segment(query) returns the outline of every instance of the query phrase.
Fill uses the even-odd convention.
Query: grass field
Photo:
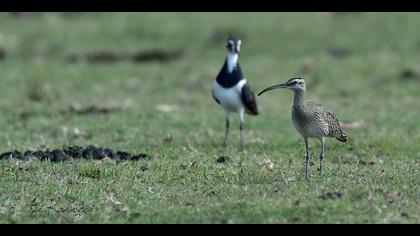
[[[0,161],[0,223],[420,223],[420,68],[420,14],[412,13],[115,13],[32,14],[14,16],[2,12],[0,18],[0,72],[0,151],[57,148],[70,145],[97,145],[136,153],[145,152],[154,156],[148,161],[117,163],[111,160],[78,160],[56,163],[35,160],[25,161],[11,159]],[[332,139],[327,139],[324,176],[319,177],[317,171],[320,143],[311,139],[313,164],[310,183],[304,180],[304,143],[291,124],[292,92],[279,90],[258,98],[261,115],[245,119],[245,151],[239,151],[239,122],[236,116],[233,120],[229,148],[223,149],[224,123],[222,110],[213,100],[210,93],[213,80],[222,66],[225,55],[224,39],[230,31],[240,36],[243,42],[240,59],[242,68],[252,88],[257,92],[270,85],[301,75],[307,82],[308,95],[332,109],[344,124],[350,142],[344,144]],[[70,62],[68,56],[101,51],[131,53],[154,49],[183,51],[182,56],[174,61],[138,63],[129,61],[102,63]],[[120,106],[122,109],[104,114],[62,114],[71,107]],[[230,157],[224,164],[216,161],[222,155]]]

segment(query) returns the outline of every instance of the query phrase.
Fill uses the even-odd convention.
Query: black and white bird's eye
[[[232,41],[228,41],[227,45],[225,46],[230,50],[232,50],[234,47],[234,42]]]

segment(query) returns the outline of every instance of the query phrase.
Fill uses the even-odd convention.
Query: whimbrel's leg
[[[239,113],[240,119],[240,150],[243,150],[244,148],[243,135],[243,131],[244,115],[244,111],[240,111]]]
[[[308,138],[306,136],[304,139],[305,143],[306,153],[306,156],[305,154],[306,160],[305,179],[308,180],[310,160],[310,154]]]
[[[324,142],[325,144],[325,139],[323,136],[321,139],[322,148],[320,156],[320,177],[322,174],[323,165],[324,155],[324,151],[325,147]]]
[[[225,136],[223,144],[226,148],[227,147],[228,141],[228,137],[230,124],[229,117],[229,112],[225,111],[226,129],[225,127]]]

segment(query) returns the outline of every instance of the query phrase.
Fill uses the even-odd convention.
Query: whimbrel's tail
[[[342,131],[341,130],[341,134],[340,137],[336,137],[336,139],[342,142],[347,142],[348,138],[346,134]]]

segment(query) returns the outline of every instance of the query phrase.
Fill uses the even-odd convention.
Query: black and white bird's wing
[[[218,100],[214,94],[214,92],[212,89],[212,96],[215,101],[220,105],[221,104],[219,100]]]
[[[258,115],[259,113],[256,100],[254,93],[246,83],[242,88],[241,93],[241,98],[246,108],[247,113],[253,115]]]

